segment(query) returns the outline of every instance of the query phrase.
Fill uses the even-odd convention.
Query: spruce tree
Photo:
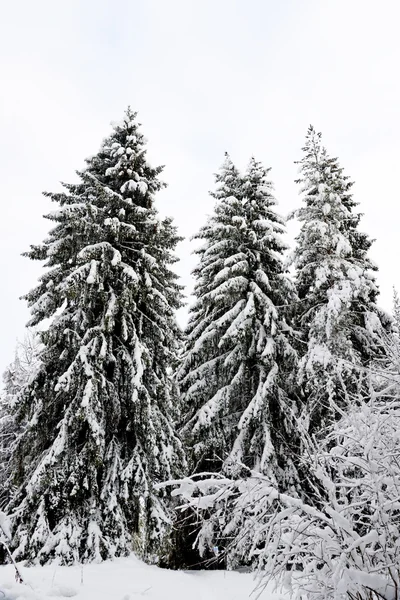
[[[398,293],[396,289],[394,287],[393,289],[393,298],[392,309],[393,325],[393,329],[397,337],[399,337],[400,335],[400,298]]]
[[[321,142],[321,135],[310,126],[307,135],[303,159],[299,162],[301,191],[303,195],[303,206],[292,214],[302,223],[292,258],[296,271],[296,283],[299,300],[297,315],[297,323],[303,335],[303,351],[299,366],[300,381],[304,387],[306,402],[304,413],[307,426],[312,433],[321,430],[331,417],[337,415],[349,403],[349,398],[362,383],[369,364],[384,352],[379,333],[388,324],[388,320],[376,304],[378,290],[374,273],[377,269],[367,255],[373,241],[358,229],[361,214],[354,211],[357,205],[351,194],[352,183],[344,173],[337,158],[330,158]]]
[[[241,176],[227,154],[224,163],[216,178],[217,190],[211,194],[216,200],[214,212],[196,236],[204,245],[197,251],[199,262],[193,273],[196,279],[194,304],[191,308],[187,331],[186,354],[178,376],[180,383],[185,416],[182,431],[192,451],[192,471],[224,472],[234,476],[243,475],[243,465],[268,475],[272,480],[289,485],[293,474],[288,443],[295,407],[287,392],[288,375],[294,368],[296,357],[287,336],[289,328],[285,320],[285,311],[294,298],[294,289],[284,273],[282,255],[286,247],[282,239],[284,228],[283,221],[277,214],[268,170],[252,158],[245,175]]]
[[[163,167],[152,167],[146,159],[145,141],[134,113],[128,109],[123,120],[103,142],[98,153],[87,161],[77,183],[65,184],[62,193],[46,193],[59,207],[46,217],[55,225],[42,245],[31,246],[27,257],[45,262],[46,269],[37,287],[25,296],[32,311],[31,326],[51,318],[50,325],[41,334],[43,367],[28,387],[19,404],[17,418],[28,423],[13,449],[13,483],[19,489],[9,509],[13,515],[13,545],[15,558],[46,562],[55,558],[64,563],[102,559],[127,554],[133,547],[147,557],[160,550],[170,519],[163,492],[154,490],[156,483],[182,474],[183,452],[174,429],[176,402],[170,371],[179,346],[180,333],[173,313],[181,304],[181,291],[171,267],[175,260],[173,252],[179,239],[170,218],[161,220],[154,205],[154,196],[165,185],[158,179]]]

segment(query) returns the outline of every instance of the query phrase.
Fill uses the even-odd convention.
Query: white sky
[[[336,155],[355,183],[354,192],[364,216],[361,227],[377,240],[370,255],[378,264],[382,307],[391,310],[392,285],[400,286],[398,259],[400,244],[400,216],[398,182],[400,127],[399,33],[400,2],[393,0],[126,0],[18,0],[3,3],[0,26],[0,196],[1,206],[0,229],[0,372],[12,358],[17,337],[22,338],[29,311],[19,297],[34,286],[42,267],[19,255],[33,243],[41,243],[51,224],[41,217],[51,208],[40,192],[57,190],[60,180],[71,181],[86,156],[96,153],[102,140],[110,131],[109,122],[120,119],[128,103],[138,112],[149,144],[149,159],[155,164],[166,164],[164,176],[170,187],[159,195],[158,206],[162,213],[173,215],[183,236],[191,236],[199,227],[214,204],[208,194],[226,149],[240,168],[244,168],[251,154],[271,167],[280,213],[285,214],[299,205],[294,161],[300,158],[306,130],[311,122],[321,132],[330,155]],[[190,289],[191,243],[185,242],[179,246],[179,272]]]

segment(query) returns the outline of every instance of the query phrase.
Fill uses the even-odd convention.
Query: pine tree
[[[349,393],[354,391],[365,375],[365,370],[383,351],[379,331],[388,324],[387,318],[377,306],[378,289],[374,274],[377,268],[367,256],[372,243],[366,234],[357,230],[362,215],[353,211],[357,205],[351,194],[352,183],[344,173],[336,158],[330,158],[321,143],[321,135],[310,126],[307,135],[303,158],[300,162],[300,182],[304,205],[293,213],[302,224],[292,259],[296,272],[296,285],[299,298],[298,325],[304,336],[305,350],[299,365],[300,382],[304,385],[306,400],[305,418],[311,432],[319,431],[329,418],[340,413],[340,409],[347,405]]]
[[[199,263],[195,270],[195,302],[191,309],[187,333],[186,354],[178,376],[180,383],[185,416],[182,432],[191,448],[194,471],[228,472],[236,476],[243,472],[243,466],[256,469],[288,485],[293,474],[287,445],[295,408],[288,396],[285,381],[297,358],[288,340],[285,310],[294,298],[294,289],[284,273],[282,257],[286,245],[282,242],[283,222],[273,209],[276,202],[272,194],[272,185],[268,178],[269,171],[253,158],[243,178],[227,155],[221,170],[216,177],[217,190],[211,194],[216,199],[215,212],[195,237],[205,242],[198,251]]]
[[[160,550],[170,519],[163,492],[154,490],[156,483],[182,474],[183,454],[181,444],[175,433],[176,401],[170,371],[179,345],[180,333],[173,313],[181,304],[181,291],[171,267],[175,260],[173,252],[179,239],[171,219],[160,220],[154,205],[154,195],[165,185],[158,179],[163,167],[152,168],[146,159],[145,141],[134,113],[128,109],[123,120],[103,142],[99,152],[88,161],[76,184],[65,184],[62,193],[45,193],[60,207],[46,217],[55,224],[44,244],[32,247],[27,256],[34,260],[44,260],[47,269],[36,288],[26,295],[32,313],[31,326],[50,318],[50,325],[41,335],[43,368],[28,387],[18,409],[17,419],[29,422],[13,449],[13,482],[19,490],[9,509],[15,516],[13,524],[13,545],[16,558],[38,560],[43,563],[56,558],[65,564],[80,560],[97,560],[125,554],[134,548],[147,557]]]

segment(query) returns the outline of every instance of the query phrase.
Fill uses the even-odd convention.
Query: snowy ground
[[[50,597],[67,598],[73,597],[77,600],[142,600],[206,600],[244,600],[249,597],[255,586],[253,574],[219,571],[201,571],[183,572],[169,571],[146,565],[133,556],[97,564],[69,567],[48,566],[44,567],[20,568],[26,584],[16,584],[12,566],[0,566],[0,600],[46,600]],[[267,590],[261,595],[260,600],[280,600],[280,595]]]

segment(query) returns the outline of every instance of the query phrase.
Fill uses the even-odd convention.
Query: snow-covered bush
[[[3,375],[4,388],[0,393],[0,510],[6,505],[10,497],[12,491],[9,484],[11,447],[18,434],[22,431],[25,423],[16,421],[14,414],[20,395],[24,389],[37,374],[41,366],[40,353],[41,346],[37,332],[33,329],[27,329],[24,340],[18,342],[15,352],[14,360],[7,367]]]
[[[333,426],[322,448],[310,448],[313,452],[308,458],[310,474],[314,477],[315,502],[313,506],[295,497],[279,493],[263,475],[253,473],[246,479],[234,481],[223,478],[194,478],[183,481],[174,493],[186,499],[185,506],[191,505],[201,514],[208,514],[197,540],[200,550],[218,544],[218,537],[225,539],[228,564],[240,560],[253,561],[260,573],[259,590],[272,580],[298,598],[306,596],[314,600],[348,598],[382,598],[394,600],[400,597],[400,401],[384,402],[373,397],[350,411]],[[234,543],[229,546],[229,536],[235,531]]]

